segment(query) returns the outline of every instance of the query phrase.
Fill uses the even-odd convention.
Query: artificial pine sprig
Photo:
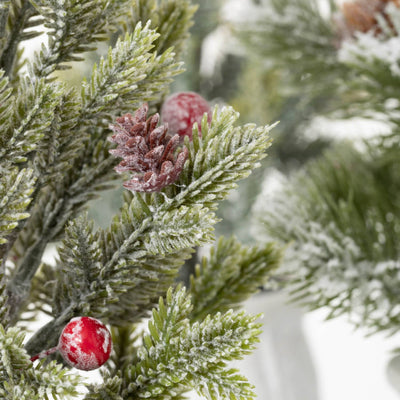
[[[30,361],[27,353],[23,346],[25,334],[18,328],[13,327],[5,330],[0,323],[0,395],[3,400],[12,400],[17,397],[24,400],[41,400],[49,398],[57,400],[61,400],[69,396],[74,396],[78,395],[77,386],[81,381],[79,376],[72,374],[60,364],[54,361],[45,365],[41,363],[34,367]]]
[[[18,49],[20,42],[34,38],[40,35],[42,31],[35,29],[31,29],[39,26],[44,23],[44,19],[40,18],[39,13],[35,9],[30,0],[20,0],[16,1],[2,1],[2,28],[0,37],[2,37],[0,51],[0,67],[12,81],[18,80],[16,74],[18,71],[19,60],[23,54]],[[7,24],[4,23],[7,18]]]
[[[289,244],[284,262],[293,290],[293,298],[301,301],[310,308],[329,307],[331,318],[346,313],[357,326],[365,326],[372,332],[383,330],[393,333],[398,331],[399,322],[396,269],[398,265],[399,249],[396,240],[399,231],[398,210],[399,126],[398,109],[399,77],[398,56],[392,52],[399,40],[400,7],[397,1],[366,1],[360,0],[345,5],[329,24],[339,40],[330,60],[339,68],[345,68],[346,81],[337,80],[332,87],[332,97],[342,100],[334,104],[337,115],[348,117],[363,116],[382,119],[390,123],[391,135],[363,141],[363,150],[356,150],[350,141],[335,147],[317,161],[307,165],[304,172],[295,175],[270,197],[266,195],[263,206],[256,213],[268,240],[280,240]],[[325,73],[317,54],[315,58],[315,66],[306,66],[309,52],[304,48],[299,64],[315,88],[326,83],[327,77],[314,72],[316,64]],[[312,20],[313,13],[298,0],[286,1],[286,15],[291,18],[290,9],[294,7]],[[315,32],[312,39],[306,35],[302,38],[312,46],[319,36]],[[349,32],[343,35],[343,18],[349,25]],[[278,63],[287,57],[284,52],[276,57]],[[283,42],[288,38],[282,32],[276,31]],[[298,94],[303,97],[303,91],[298,87]],[[289,65],[287,58],[284,63]]]
[[[1,125],[5,131],[8,131],[12,125],[13,115],[13,109],[15,100],[12,94],[12,90],[9,86],[9,80],[5,74],[3,70],[0,70],[0,121]],[[0,137],[0,145],[5,147],[6,142],[3,138],[3,134]]]
[[[174,188],[175,196],[164,205],[168,208],[183,205],[190,206],[200,203],[211,210],[217,208],[218,202],[224,199],[232,189],[236,187],[236,182],[248,176],[254,168],[258,167],[261,160],[266,157],[266,151],[272,143],[268,133],[274,126],[258,127],[254,124],[247,124],[243,126],[235,126],[239,115],[232,107],[225,107],[220,110],[216,106],[213,112],[211,124],[209,126],[207,113],[204,115],[201,126],[201,138],[195,123],[192,136],[193,140],[189,142],[189,138],[185,138],[185,144],[189,151],[188,163],[179,180],[179,185]]]
[[[46,27],[49,31],[49,43],[47,47],[43,45],[41,51],[37,53],[33,62],[30,66],[31,74],[40,77],[47,77],[56,70],[71,68],[67,63],[73,61],[82,61],[81,53],[96,49],[94,43],[107,39],[110,32],[117,30],[118,24],[128,2],[127,0],[61,0],[46,0],[44,1],[32,1],[35,7],[44,18]],[[85,24],[85,29],[80,29],[81,25]]]
[[[196,265],[195,276],[191,276],[190,292],[192,299],[193,308],[190,319],[201,320],[207,315],[239,308],[241,303],[261,288],[267,286],[267,281],[279,265],[282,256],[281,251],[274,243],[268,243],[262,246],[242,246],[234,237],[228,238],[221,237],[215,246],[211,248],[209,257],[204,257],[201,264]]]
[[[26,211],[31,201],[31,197],[36,179],[33,175],[33,169],[19,169],[15,167],[5,168],[0,169],[0,240],[0,245],[7,243],[7,236],[18,226],[18,222],[29,217],[29,215]],[[2,256],[3,247],[0,246],[0,254]]]
[[[399,214],[399,174],[398,157],[399,145],[392,142],[392,147],[379,155],[375,154],[372,162],[370,155],[356,151],[348,144],[344,144],[326,154],[323,158],[308,165],[305,171],[295,175],[278,190],[265,199],[268,210],[263,207],[256,214],[264,228],[260,228],[270,239],[280,240],[288,245],[283,265],[289,280],[292,284],[293,298],[312,308],[329,307],[331,318],[348,313],[353,323],[367,327],[370,331],[385,330],[393,333],[398,331],[400,318],[397,295],[398,280],[397,272],[400,249],[396,238],[400,227]]]
[[[234,29],[245,43],[246,47],[260,58],[269,60],[268,66],[279,69],[282,80],[290,81],[291,94],[296,87],[303,91],[303,95],[310,96],[325,95],[336,87],[337,81],[345,80],[348,70],[337,62],[337,47],[339,40],[338,33],[335,28],[333,15],[337,9],[336,1],[330,0],[324,1],[325,12],[321,12],[322,8],[317,0],[272,0],[268,7],[260,5],[260,10],[254,22],[235,26]],[[326,83],[323,87],[315,83],[322,80]],[[284,33],[289,31],[293,33],[290,36]]]
[[[163,52],[172,46],[179,59],[189,35],[189,30],[193,23],[193,17],[198,7],[187,0],[136,0],[132,2],[132,18],[128,21],[128,25],[135,26],[139,21],[143,24],[150,20],[152,29],[156,29],[160,35],[155,43],[157,52]]]
[[[180,64],[175,64],[171,50],[159,55],[151,53],[152,43],[157,35],[147,28],[142,28],[139,24],[133,33],[117,43],[115,50],[110,50],[106,63],[100,63],[102,67],[90,85],[91,89],[83,90],[82,106],[78,109],[74,107],[73,112],[78,111],[78,115],[66,114],[67,120],[63,127],[68,132],[74,128],[84,136],[78,144],[73,138],[70,143],[63,141],[58,142],[60,146],[56,150],[68,150],[70,157],[69,162],[73,167],[66,171],[61,179],[43,188],[35,197],[36,201],[31,211],[32,217],[24,227],[19,236],[16,247],[22,256],[18,263],[14,277],[9,286],[11,292],[19,291],[18,287],[29,287],[25,284],[32,279],[40,263],[41,257],[47,243],[57,238],[61,233],[67,221],[83,207],[99,191],[109,187],[109,182],[117,179],[112,170],[114,159],[108,153],[110,146],[105,139],[107,119],[121,99],[129,99],[128,104],[143,100],[150,100],[159,94],[164,92],[171,79],[180,69]],[[98,128],[82,123],[96,117],[100,123]],[[20,300],[16,300],[15,307],[19,307]],[[22,297],[28,296],[24,288]],[[24,245],[29,244],[29,251]],[[53,87],[49,83],[46,87]],[[121,79],[120,83],[114,80]],[[75,92],[70,91],[70,96]],[[17,315],[14,309],[13,314]]]
[[[193,389],[206,398],[212,399],[218,396],[243,400],[255,397],[251,385],[235,371],[227,367],[227,362],[240,358],[251,351],[257,343],[260,325],[256,321],[257,317],[251,316],[246,316],[243,312],[237,313],[230,311],[224,314],[217,314],[198,323],[190,323],[189,318],[192,306],[185,289],[178,288],[174,290],[169,290],[165,301],[160,299],[158,308],[153,310],[153,316],[148,325],[149,332],[143,339],[143,346],[138,349],[139,358],[136,364],[128,367],[122,376],[124,380],[125,388],[122,392],[123,397],[127,399],[140,398],[164,399],[172,389],[177,395]]]
[[[171,48],[162,53],[154,53],[154,42],[160,35],[150,28],[149,22],[143,26],[139,22],[132,33],[126,33],[125,37],[119,39],[114,47],[109,49],[107,56],[101,59],[98,65],[94,65],[90,81],[83,80],[81,97],[82,99],[81,122],[88,123],[90,119],[94,118],[100,123],[99,116],[105,117],[130,111],[144,102],[156,99],[172,81],[172,77],[182,72],[182,64],[176,62]]]
[[[13,102],[14,109],[10,128],[2,133],[0,155],[2,162],[8,162],[12,159],[14,163],[26,162],[28,158],[33,158],[32,152],[36,149],[40,140],[48,133],[48,127],[51,125],[56,107],[60,104],[63,88],[62,84],[56,83],[49,85],[43,80],[20,79],[17,97],[20,100]]]
[[[255,317],[224,310],[223,314],[212,308],[213,315],[197,317],[197,322],[192,321],[190,297],[183,288],[174,289],[179,269],[197,246],[212,242],[218,202],[259,164],[270,144],[269,127],[236,126],[237,114],[230,108],[216,109],[209,126],[207,116],[203,120],[201,138],[195,125],[192,140],[185,143],[166,137],[166,129],[157,125],[157,118],[139,118],[148,136],[148,151],[136,152],[133,162],[128,147],[116,149],[130,165],[144,163],[158,174],[155,194],[131,193],[108,229],[96,229],[86,216],[75,218],[90,200],[117,181],[113,168],[117,162],[110,156],[109,125],[118,116],[134,111],[146,101],[153,111],[166,93],[173,77],[182,71],[182,64],[176,61],[171,45],[181,54],[195,8],[188,0],[136,2],[133,10],[148,10],[134,24],[121,27],[125,34],[93,68],[91,75],[83,81],[81,93],[57,82],[55,71],[67,68],[70,61],[80,61],[83,53],[95,48],[95,41],[106,39],[125,18],[128,1],[34,0],[14,0],[12,9],[0,10],[0,31],[14,32],[12,43],[0,39],[0,60],[4,59],[5,49],[12,55],[6,78],[0,77],[0,121],[5,129],[0,137],[2,170],[7,172],[7,178],[0,182],[0,194],[4,194],[0,209],[6,227],[1,238],[8,241],[0,272],[0,321],[9,326],[21,323],[23,310],[43,310],[53,317],[23,346],[23,335],[13,328],[0,329],[0,398],[26,400],[75,397],[78,379],[55,362],[32,364],[27,353],[44,355],[54,351],[60,333],[70,319],[78,315],[100,317],[116,327],[120,360],[111,363],[101,385],[89,387],[87,398],[134,399],[146,397],[183,399],[184,393],[194,388],[206,398],[222,397],[244,399],[255,397],[251,385],[234,370],[228,369],[227,362],[240,358],[254,349],[260,327]],[[40,32],[26,30],[44,21],[50,39],[27,65],[27,73],[20,69],[22,56],[18,47],[21,41]],[[44,263],[38,273],[47,244],[62,239],[55,268]],[[258,260],[244,261],[256,282],[269,269],[259,265]],[[255,286],[241,277],[236,287],[246,293]],[[145,335],[135,326],[149,316],[155,306]],[[23,24],[5,27],[2,21],[7,16]],[[6,275],[4,270],[6,259],[13,260]],[[239,298],[227,301],[234,306]]]
[[[210,128],[205,118],[202,128],[202,138],[197,134],[193,134],[193,142],[185,144],[190,148],[191,157],[179,181],[180,185],[170,191],[171,198],[156,194],[147,198],[135,193],[130,203],[123,206],[120,216],[115,218],[110,228],[104,231],[99,230],[93,238],[89,232],[85,233],[76,225],[83,236],[80,241],[94,247],[93,241],[98,241],[101,252],[91,259],[87,259],[89,252],[77,244],[75,240],[70,244],[68,239],[65,243],[67,247],[74,250],[64,268],[71,264],[71,269],[65,269],[67,284],[55,292],[64,300],[54,313],[58,326],[63,318],[71,318],[71,313],[81,313],[97,307],[99,314],[93,315],[99,318],[109,318],[115,325],[127,320],[134,322],[144,317],[154,304],[154,300],[164,293],[175,279],[178,269],[189,255],[192,247],[204,244],[212,239],[212,226],[216,223],[215,216],[209,209],[217,207],[217,201],[224,198],[235,185],[236,181],[248,175],[251,171],[265,155],[265,150],[271,144],[268,135],[269,127],[258,128],[253,125],[233,127],[237,115],[231,108],[225,108],[219,114],[216,110]],[[79,286],[75,292],[84,297],[80,300],[66,294],[62,288],[75,283],[74,269],[80,265],[85,271],[96,270],[96,265],[101,265],[100,271],[94,272],[96,280],[87,282],[87,289],[82,293]],[[120,295],[113,294],[113,287],[127,292]],[[41,351],[33,344],[34,352]],[[82,260],[88,260],[88,264],[82,264]],[[104,310],[104,300],[108,305]]]

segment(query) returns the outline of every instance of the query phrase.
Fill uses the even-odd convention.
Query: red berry
[[[66,362],[73,367],[78,369],[87,371],[99,368],[102,365],[108,360],[112,349],[111,334],[104,324],[94,318],[88,317],[78,317],[72,319],[65,327],[62,332],[59,340],[58,349]]]
[[[203,97],[196,93],[192,92],[178,92],[168,97],[162,106],[161,115],[163,123],[167,123],[168,125],[169,132],[173,134],[178,133],[182,139],[186,134],[192,140],[192,131],[193,125],[196,121],[199,127],[199,131],[201,134],[201,123],[204,113],[208,113],[208,122],[211,122],[211,110],[209,104]]]

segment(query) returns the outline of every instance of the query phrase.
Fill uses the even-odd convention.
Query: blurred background
[[[251,25],[260,16],[260,11],[269,6],[269,0],[194,0],[199,6],[185,55],[186,72],[177,77],[171,91],[194,91],[200,93],[212,104],[230,104],[240,113],[241,123],[270,124],[280,120],[279,125],[271,131],[274,141],[266,160],[248,179],[244,180],[219,209],[220,222],[217,227],[217,235],[235,235],[244,243],[256,242],[258,238],[253,229],[252,212],[260,192],[273,191],[278,174],[289,174],[319,155],[335,141],[350,137],[355,139],[382,134],[391,131],[387,123],[368,119],[332,120],[315,115],[329,100],[329,92],[321,94],[310,101],[291,88],[279,69],[271,66],[267,56],[256,52],[248,46],[238,27]],[[245,308],[250,312],[264,312],[264,329],[258,351],[240,364],[241,370],[256,387],[259,399],[266,400],[394,400],[400,397],[395,388],[396,370],[387,366],[394,355],[390,352],[400,344],[400,335],[388,337],[381,334],[368,337],[362,329],[355,330],[344,316],[325,322],[328,312],[323,309],[307,313],[295,305],[288,305],[288,296],[282,291],[265,290],[246,303]],[[121,189],[106,192],[90,206],[90,214],[99,226],[106,227],[122,203]],[[106,51],[107,44],[101,44],[97,51],[87,55],[87,62],[74,65],[73,69],[60,74],[65,81],[72,85],[80,84],[82,77],[89,74],[93,62]],[[40,43],[35,41],[26,45],[27,55],[40,48]],[[95,379],[95,373],[87,373],[88,379]]]

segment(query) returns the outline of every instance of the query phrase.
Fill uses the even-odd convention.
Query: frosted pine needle
[[[128,113],[116,119],[116,124],[110,125],[110,128],[116,133],[108,139],[112,142],[117,143],[117,148],[109,151],[115,156],[124,158],[115,169],[119,174],[128,171],[134,174],[132,178],[128,181],[124,182],[123,186],[128,190],[142,192],[159,192],[166,186],[171,184],[179,178],[188,155],[188,151],[185,146],[175,154],[180,142],[178,134],[172,136],[168,135],[168,125],[163,125],[157,126],[159,122],[159,115],[156,114],[147,119],[148,108],[148,104],[143,104],[136,112],[134,116]]]

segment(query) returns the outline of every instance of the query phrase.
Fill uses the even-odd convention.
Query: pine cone
[[[385,12],[385,8],[388,3],[394,3],[398,8],[400,5],[400,0],[356,0],[352,2],[345,2],[342,6],[342,22],[341,27],[344,31],[340,32],[344,39],[347,36],[353,36],[355,32],[361,32],[365,33],[372,30],[376,36],[381,33],[376,16],[377,14],[381,14],[387,21],[389,25],[393,27],[393,25],[389,17]]]
[[[109,138],[110,141],[118,144],[117,148],[109,151],[115,156],[124,158],[115,169],[119,174],[128,171],[135,173],[131,180],[122,183],[127,190],[142,192],[159,192],[166,186],[171,184],[179,178],[188,155],[187,147],[183,147],[175,157],[175,151],[179,145],[180,139],[178,133],[173,136],[167,135],[168,129],[168,125],[162,125],[157,127],[160,115],[156,114],[146,120],[148,111],[148,104],[143,104],[136,112],[134,117],[129,113],[116,119],[116,124],[110,125],[110,129],[116,133]]]

